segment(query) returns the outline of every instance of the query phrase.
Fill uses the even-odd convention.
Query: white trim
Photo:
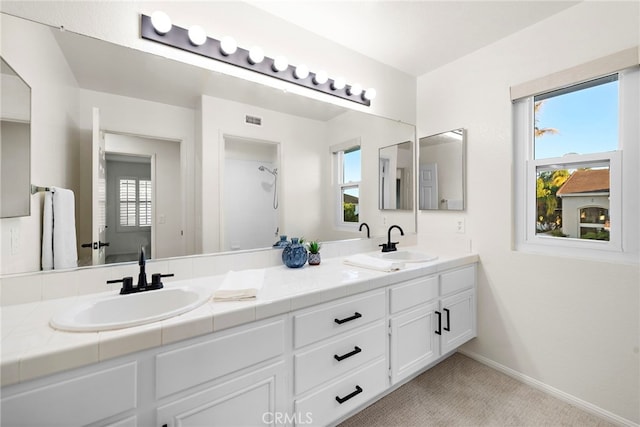
[[[474,352],[458,348],[458,352],[482,364],[498,371],[514,379],[579,408],[585,411],[604,419],[605,420],[619,425],[633,427],[637,427],[640,425],[589,402],[551,386],[539,380],[535,379],[486,357]]]
[[[609,74],[612,74],[624,69],[638,66],[640,54],[640,46],[637,46],[564,70],[551,74],[547,76],[510,87],[511,97],[512,101],[549,91],[590,80]]]

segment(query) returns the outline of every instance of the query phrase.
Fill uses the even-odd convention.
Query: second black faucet
[[[404,236],[404,233],[401,227],[397,225],[393,225],[389,227],[388,232],[388,242],[380,245],[378,245],[382,247],[382,252],[388,252],[397,251],[396,244],[397,246],[398,242],[391,242],[391,233],[392,229],[397,228],[400,232],[401,235]]]

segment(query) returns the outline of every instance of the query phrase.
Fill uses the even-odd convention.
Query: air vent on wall
[[[262,125],[262,119],[261,117],[246,115],[245,118],[245,123],[248,124],[260,126]]]

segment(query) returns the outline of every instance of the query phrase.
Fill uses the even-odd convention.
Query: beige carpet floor
[[[339,427],[348,427],[471,426],[611,426],[612,424],[580,409],[512,378],[459,353],[456,353],[447,359],[342,423]]]

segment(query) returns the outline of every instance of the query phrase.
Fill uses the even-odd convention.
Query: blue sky
[[[615,81],[590,88],[546,99],[537,115],[539,128],[554,128],[558,130],[558,134],[547,134],[536,139],[535,146],[535,159],[555,157],[560,157],[568,153],[584,154],[616,150],[618,146],[618,82]]]

